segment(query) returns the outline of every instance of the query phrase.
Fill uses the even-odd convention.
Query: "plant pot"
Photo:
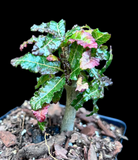
[[[110,124],[113,124],[114,126],[121,127],[123,130],[123,134],[121,134],[125,137],[124,139],[126,138],[125,136],[126,128],[127,128],[125,123],[123,121],[113,118],[101,115],[98,114],[98,115],[102,121],[106,122]],[[45,140],[44,138],[44,134],[40,131],[37,128],[32,130],[30,127],[28,130],[28,132],[29,130],[28,135],[30,131],[31,133],[29,134],[33,137],[34,134],[34,140],[32,140],[33,145],[34,143],[38,144]],[[11,145],[6,144],[6,140],[5,142],[5,145],[7,145],[6,147],[10,150],[9,153],[10,156],[14,159],[17,159],[15,158],[16,156],[16,152],[15,154],[14,152],[15,150],[16,143],[10,146]],[[23,106],[23,105],[19,107],[16,107],[8,112],[4,115],[0,117],[0,120],[1,122],[14,111],[15,111]],[[5,150],[2,152],[0,152],[0,154],[1,156],[3,153],[3,157],[5,157],[7,153],[7,150],[5,154],[4,155]],[[55,128],[54,129],[58,132],[55,134],[58,134],[59,130],[59,126],[55,126]],[[34,155],[35,159],[36,157],[39,158],[45,158],[47,157],[43,157]],[[21,133],[22,135],[22,137],[25,133],[25,132],[23,129]],[[26,158],[33,158],[33,155],[29,156],[31,157],[27,156],[29,157],[26,156]],[[123,139],[124,138],[122,138],[119,140],[121,144],[123,140]],[[60,105],[61,108],[65,108],[65,106],[64,105]],[[111,141],[113,142],[114,140],[115,139],[110,137]],[[18,145],[18,146],[21,151],[23,149],[19,147],[22,144]],[[104,138],[108,136],[103,135],[102,137]],[[0,127],[1,127],[2,127],[2,123],[0,123]],[[52,140],[54,136],[55,138],[56,136],[52,135],[53,137],[52,136]],[[46,138],[49,138],[49,136],[46,136]],[[19,140],[23,141],[21,136],[21,139]],[[0,133],[2,129],[0,128]],[[22,120],[22,124],[23,126],[23,122]],[[0,134],[0,138],[1,140],[1,136]],[[10,153],[11,153],[12,153],[11,156]],[[118,159],[116,158],[115,158],[113,159]],[[13,134],[15,133],[14,131]],[[29,144],[28,147],[30,144],[29,142]],[[14,153],[14,154],[13,156],[13,152]],[[116,156],[117,158],[117,153]],[[16,125],[15,123],[14,125]],[[0,146],[1,147],[1,143]],[[50,142],[49,143],[50,145]],[[3,147],[4,149],[4,146]],[[49,154],[48,155],[49,157]],[[1,148],[0,149],[1,150]]]

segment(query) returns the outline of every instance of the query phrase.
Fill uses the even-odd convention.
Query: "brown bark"
[[[106,128],[105,125],[104,126],[102,122],[99,118],[97,121],[98,126],[104,131],[100,132],[102,133],[113,138],[116,138],[115,134],[111,131]]]

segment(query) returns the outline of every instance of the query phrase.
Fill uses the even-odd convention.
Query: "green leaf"
[[[70,47],[69,59],[68,60],[71,66],[71,69],[72,71],[70,75],[70,79],[73,80],[77,80],[77,76],[79,75],[81,70],[80,67],[80,59],[82,56],[83,51],[84,53],[84,48],[81,46],[76,44],[78,43],[74,42]]]
[[[101,60],[108,60],[110,55],[111,54],[107,51],[108,47],[104,45],[101,45],[97,50],[95,55],[93,56],[100,59]],[[91,54],[92,54],[92,53],[91,52]]]
[[[88,72],[90,77],[96,77],[94,78],[99,79],[101,77],[99,73],[100,70],[96,69],[97,68],[93,68],[91,69],[87,69]]]
[[[59,102],[60,99],[62,95],[64,88],[61,89],[61,90],[54,93],[54,98],[53,96],[52,102],[56,104],[58,102]]]
[[[106,70],[110,65],[113,59],[112,49],[110,45],[110,48],[109,59],[107,60],[105,65],[99,72],[100,75],[106,71]]]
[[[91,51],[91,57],[96,57],[96,53],[97,49],[96,48],[92,48]]]
[[[38,125],[41,130],[41,131],[45,131],[47,122],[41,122],[37,121],[38,123]]]
[[[93,69],[87,70],[89,73],[90,77],[94,77],[94,78],[91,83],[96,80],[94,79],[97,79],[98,80],[100,84],[99,87],[102,87],[102,91],[103,93],[103,88],[104,86],[107,90],[108,89],[107,86],[111,85],[114,83],[110,80],[112,79],[110,79],[101,72],[99,71],[102,71],[95,68],[91,68]]]
[[[76,26],[72,27],[72,29],[67,31],[65,35],[65,37],[66,39],[71,36],[77,31],[81,30],[81,26],[80,28],[77,24]]]
[[[59,23],[54,22],[56,21],[51,21],[48,23],[47,24],[48,28],[56,32],[57,32],[58,36],[59,37],[63,37],[65,34],[65,21],[63,19],[59,21]]]
[[[68,41],[73,34],[77,31],[81,30],[81,27],[77,25],[74,25],[71,30],[68,30],[65,34],[65,38],[62,44],[61,43],[61,47],[69,46],[67,45],[69,44]]]
[[[43,75],[39,78],[37,78],[37,86],[36,84],[35,89],[38,89],[41,85],[45,84],[43,83],[49,80],[55,76],[56,75],[51,74],[49,75]]]
[[[93,30],[89,27],[91,26],[88,26],[86,23],[86,25],[81,27],[81,29],[84,28],[90,29],[88,30],[84,30],[86,31]]]
[[[73,80],[77,80],[78,75],[79,75],[81,70],[80,67],[81,66],[78,67],[71,72],[70,74],[70,78],[69,79]]]
[[[72,106],[77,110],[82,107],[83,107],[83,105],[85,101],[83,95],[83,93],[81,92],[76,96],[76,100],[75,98],[71,103],[71,107]]]
[[[35,25],[35,24],[31,27],[31,31],[38,31],[44,33],[42,32],[47,32],[55,36],[62,37],[65,35],[65,22],[62,18],[59,22],[60,23],[54,22],[56,21],[51,21],[47,23],[44,23],[44,22],[40,25]]]
[[[94,38],[98,45],[100,45],[106,42],[110,39],[111,35],[109,33],[105,32],[103,32],[99,31],[98,27],[97,29],[94,29],[92,33],[93,38]]]
[[[84,95],[83,95],[85,100],[87,101],[92,98],[93,99],[101,98],[100,97],[101,93],[99,89],[99,84],[98,80],[95,80],[87,90],[85,91]]]
[[[104,74],[103,74],[110,65],[113,59],[112,48],[110,45],[110,53],[105,51],[107,48],[107,46],[103,46],[103,48],[102,48],[104,51],[104,57],[106,61],[106,63],[104,67],[100,70],[99,70],[95,68],[89,69],[91,70],[87,69],[87,70],[90,76],[90,77],[94,77],[100,80],[101,80],[102,77],[104,77]],[[103,53],[102,50],[101,52]]]
[[[54,74],[60,71],[61,71],[60,66],[60,62],[58,61],[53,62],[49,62],[44,56],[38,56],[32,55],[32,54],[28,52],[28,53],[21,57],[12,59],[11,62],[12,65],[16,67],[19,65],[23,68],[21,69],[26,69],[27,71],[27,69],[32,72],[36,73],[40,72],[39,73],[43,75],[46,74]]]
[[[99,90],[99,82],[97,80],[93,80],[95,81],[89,85],[92,85],[86,90],[82,93],[80,93],[76,96],[78,97],[72,101],[71,105],[77,110],[83,106],[84,102],[85,102],[91,99],[95,100],[101,98],[103,98],[103,91],[101,87]]]
[[[88,77],[89,77],[83,69],[80,73],[80,75],[83,79],[84,82],[88,82]]]
[[[58,55],[60,59],[61,57],[62,52],[63,52],[61,47],[59,47],[58,50]]]
[[[32,54],[36,55],[40,55],[49,56],[47,55],[51,54],[58,49],[58,48],[61,44],[63,40],[63,37],[59,38],[58,37],[54,38],[49,36],[44,36],[40,35],[37,39],[37,41],[33,47],[32,52]]]
[[[72,71],[73,70],[79,66],[80,66],[80,58],[82,57],[82,53],[83,53],[85,49],[81,46],[76,44],[78,43],[74,42],[70,47],[69,59],[68,60],[70,63]]]
[[[48,81],[46,81],[46,82],[39,90],[35,92],[33,97],[31,98],[30,103],[32,107],[33,110],[37,110],[42,108],[42,106],[44,103],[48,103],[49,104],[51,102],[55,92],[62,90],[60,89],[64,87],[65,83],[65,77],[55,77],[53,78]]]

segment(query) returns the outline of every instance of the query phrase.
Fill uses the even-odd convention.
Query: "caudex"
[[[31,28],[32,32],[38,31],[42,33],[46,33],[46,35],[40,35],[37,37],[33,36],[28,40],[23,42],[20,46],[20,50],[22,51],[24,47],[27,47],[27,44],[33,44],[34,42],[33,48],[31,53],[29,52],[22,56],[11,60],[11,64],[16,68],[19,64],[23,70],[25,69],[35,73],[40,73],[41,76],[37,78],[37,84],[35,87],[36,90],[33,97],[29,100],[32,108],[33,113],[38,121],[39,128],[43,131],[45,131],[47,123],[47,119],[48,109],[51,103],[55,103],[59,102],[63,92],[64,88],[66,89],[66,103],[65,112],[62,123],[60,132],[65,131],[69,131],[73,130],[76,111],[83,106],[84,102],[92,99],[93,105],[93,110],[90,114],[85,116],[90,116],[98,112],[98,107],[96,103],[98,99],[104,97],[104,86],[107,90],[109,85],[112,85],[113,81],[103,74],[109,66],[113,58],[111,45],[109,52],[107,46],[103,44],[109,40],[111,36],[108,32],[101,32],[98,28],[94,29],[87,25],[83,26],[74,25],[71,30],[65,31],[65,22],[62,18],[58,23],[54,21],[51,21],[47,23],[43,23],[39,25],[34,24]],[[101,60],[105,60],[105,66],[101,69],[94,68],[99,65]],[[56,76],[57,72],[61,74],[61,76]]]

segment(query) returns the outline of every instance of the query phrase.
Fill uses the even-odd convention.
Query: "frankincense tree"
[[[17,58],[11,59],[11,63],[15,68],[19,65],[24,69],[28,70],[35,73],[40,73],[41,76],[37,78],[37,84],[35,87],[36,91],[30,101],[31,106],[34,114],[38,121],[38,125],[43,132],[46,128],[48,108],[50,105],[50,103],[57,103],[60,99],[62,95],[64,88],[66,89],[66,103],[65,112],[62,123],[61,131],[69,131],[73,130],[76,113],[77,110],[82,107],[85,102],[92,99],[93,103],[93,108],[92,113],[86,116],[90,116],[98,112],[98,107],[96,103],[98,99],[104,97],[104,87],[106,88],[113,83],[108,77],[103,74],[109,66],[113,58],[111,45],[109,52],[107,46],[103,44],[109,40],[111,36],[108,32],[101,32],[98,28],[94,29],[90,28],[88,25],[82,26],[74,25],[71,30],[65,31],[65,22],[63,19],[58,22],[52,21],[38,25],[34,24],[31,28],[31,31],[37,31],[42,33],[46,33],[46,35],[41,35],[37,37],[33,36],[28,40],[23,42],[20,46],[21,51],[29,44],[33,44],[34,42],[33,48],[31,53],[29,52],[23,56]],[[94,68],[99,65],[102,60],[106,60],[105,66],[101,69]],[[61,76],[55,75],[60,71]],[[57,53],[58,57],[54,54]]]

